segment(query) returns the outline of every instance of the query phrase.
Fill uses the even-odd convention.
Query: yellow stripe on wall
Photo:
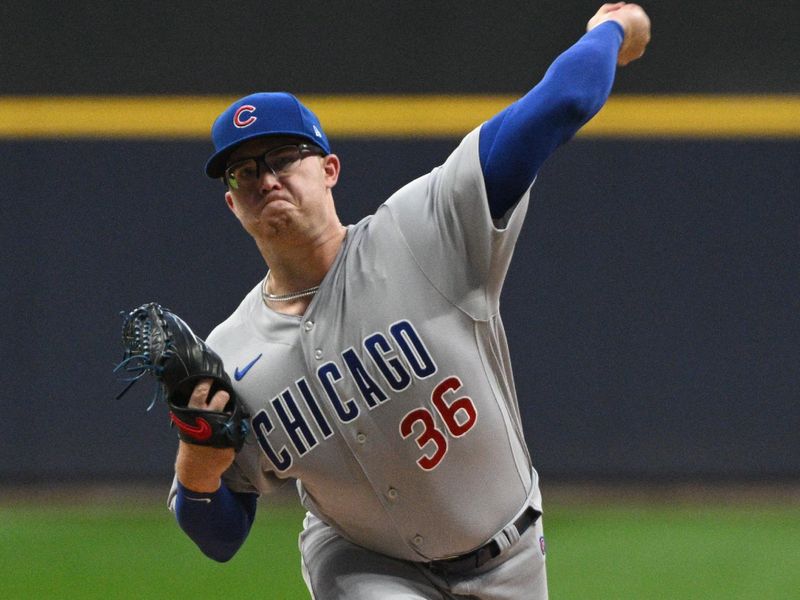
[[[230,96],[163,96],[123,97],[119,96],[39,97],[0,96],[0,139],[74,138],[147,139],[208,139],[211,123],[236,97]],[[715,96],[691,95],[659,96],[617,95],[611,97],[604,108],[578,135],[586,137],[659,138],[800,138],[800,96]],[[461,136],[515,100],[514,96],[483,96],[405,95],[394,96],[320,95],[302,95],[301,99],[320,117],[329,138],[363,137],[420,138]]]

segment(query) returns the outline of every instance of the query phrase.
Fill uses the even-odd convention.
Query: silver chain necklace
[[[270,272],[269,269],[262,285],[261,294],[262,292],[262,299],[265,305],[269,302],[286,302],[313,295],[320,289],[319,285],[295,292],[292,292],[284,294],[272,294],[267,291],[268,282],[270,277]]]

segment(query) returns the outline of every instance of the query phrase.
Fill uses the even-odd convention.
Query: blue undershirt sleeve
[[[500,219],[531,185],[544,161],[561,145],[567,141],[602,108],[611,91],[616,70],[617,55],[624,37],[624,30],[618,22],[607,21],[587,33],[553,62],[540,82],[523,97],[484,123],[480,131],[479,152],[491,214],[494,219]]]
[[[247,537],[255,517],[258,496],[254,494],[233,492],[223,484],[215,493],[200,493],[187,489],[178,482],[174,509],[177,520],[181,528],[195,543],[205,555],[219,562],[224,562],[232,558]]]

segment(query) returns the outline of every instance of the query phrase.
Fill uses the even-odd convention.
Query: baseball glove
[[[220,357],[195,335],[187,324],[172,312],[156,303],[149,303],[123,315],[122,340],[125,349],[123,359],[114,370],[133,374],[128,384],[116,398],[121,398],[135,382],[148,373],[155,376],[158,386],[151,408],[158,399],[166,399],[172,422],[178,429],[179,438],[188,443],[223,448],[233,447],[237,453],[241,448],[248,431],[248,414],[233,389]],[[231,398],[222,412],[193,409],[187,406],[193,390],[198,381],[207,378],[214,379],[208,395],[209,400],[219,389],[228,392]]]

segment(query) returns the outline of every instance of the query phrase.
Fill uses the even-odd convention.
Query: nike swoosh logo
[[[174,413],[170,413],[170,417],[174,424],[185,433],[191,437],[200,441],[208,440],[212,434],[212,430],[210,424],[204,419],[200,417],[195,418],[195,425],[193,426],[186,423],[174,415]]]
[[[196,498],[184,495],[184,499],[187,500],[195,501],[196,502],[211,503],[211,499],[209,498]]]
[[[253,366],[262,356],[262,354],[260,354],[256,357],[240,370],[237,366],[234,373],[234,379],[239,382],[247,373]]]

